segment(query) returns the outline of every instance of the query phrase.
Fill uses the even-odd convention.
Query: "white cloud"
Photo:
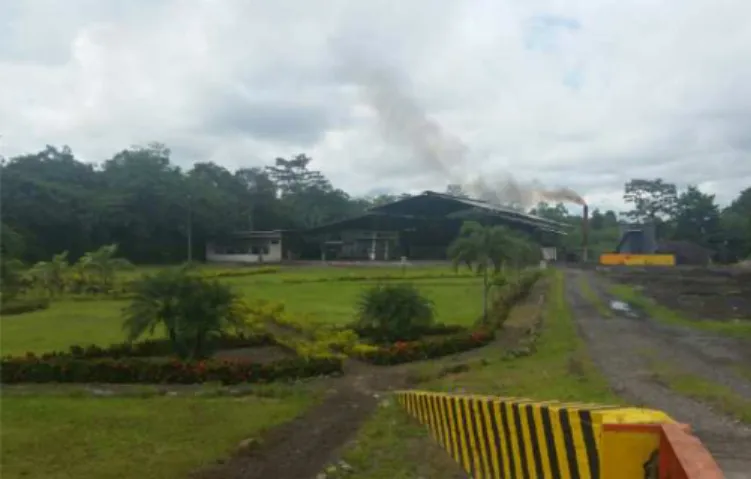
[[[570,186],[605,207],[619,207],[622,186],[629,178],[659,176],[678,183],[700,183],[725,202],[751,183],[751,28],[751,4],[742,0],[687,0],[618,2],[597,0],[544,0],[388,1],[348,2],[344,1],[176,0],[117,2],[113,0],[8,0],[0,4],[0,23],[8,33],[0,42],[0,145],[6,157],[50,144],[69,144],[80,157],[96,162],[131,144],[162,141],[173,149],[176,163],[210,159],[232,168],[271,161],[274,157],[306,151],[336,184],[356,194],[383,188],[402,190],[443,187],[441,176],[427,171],[407,150],[386,142],[354,86],[353,62],[387,68],[433,119],[468,145],[471,168],[486,172],[510,170],[521,180],[538,179],[552,186]]]

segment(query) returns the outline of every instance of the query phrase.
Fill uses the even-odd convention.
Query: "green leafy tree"
[[[722,211],[720,220],[723,239],[723,242],[720,248],[722,257],[726,261],[736,261],[746,259],[751,259],[751,186],[742,191],[736,199],[726,208]]]
[[[228,329],[243,324],[243,320],[248,312],[238,296],[226,285],[216,280],[210,280],[193,273],[187,267],[173,270],[165,270],[153,275],[147,275],[134,283],[134,298],[124,312],[123,328],[126,333],[128,341],[134,341],[146,334],[152,334],[159,328],[164,328],[175,352],[180,358],[190,360],[206,358],[212,351],[212,339]]]
[[[121,270],[130,269],[133,267],[132,263],[125,259],[116,256],[118,248],[117,244],[105,245],[94,251],[86,253],[79,261],[84,270],[89,270],[94,271],[100,287],[105,291],[109,291],[114,285],[117,271]]]
[[[68,281],[68,277],[70,266],[68,259],[68,251],[54,255],[51,261],[44,261],[36,263],[31,269],[29,273],[35,281],[38,284],[51,295],[60,294],[64,292]]]
[[[720,212],[718,206],[715,202],[715,196],[703,193],[695,186],[689,186],[686,191],[682,192],[679,196],[676,203],[675,225],[673,233],[674,239],[690,241],[703,246],[712,248],[718,245],[721,238]]]
[[[626,183],[623,197],[625,202],[633,205],[632,210],[625,212],[626,217],[636,222],[659,222],[670,218],[674,213],[677,200],[677,189],[675,184],[665,182],[662,178],[652,180],[642,179],[633,179]]]
[[[470,269],[483,276],[483,318],[487,320],[488,293],[492,285],[489,274],[489,270],[495,273],[500,273],[506,261],[514,257],[514,254],[519,252],[521,247],[518,238],[506,228],[501,226],[484,226],[474,221],[468,221],[463,224],[458,236],[450,246],[447,254],[451,259],[455,268],[462,264],[466,265]]]

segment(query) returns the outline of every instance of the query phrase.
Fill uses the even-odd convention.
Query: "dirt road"
[[[586,341],[591,355],[609,381],[612,388],[628,403],[663,410],[679,421],[689,423],[716,459],[729,479],[751,477],[751,426],[736,421],[714,410],[705,404],[677,393],[655,380],[654,362],[678,365],[682,371],[727,387],[740,396],[751,401],[751,383],[736,373],[734,366],[738,364],[751,364],[747,347],[735,340],[689,329],[659,324],[642,313],[630,311],[615,312],[614,316],[607,318],[601,316],[597,308],[581,292],[582,281],[589,281],[590,287],[604,301],[609,302],[602,287],[603,279],[588,271],[566,270],[566,297],[572,308],[580,334]]]

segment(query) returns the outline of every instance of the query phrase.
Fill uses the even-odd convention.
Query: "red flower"
[[[405,350],[409,347],[409,343],[403,341],[399,341],[395,343],[394,344],[394,348],[399,351],[401,351]]]

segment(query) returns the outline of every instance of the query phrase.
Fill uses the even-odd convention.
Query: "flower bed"
[[[353,356],[370,363],[381,365],[397,364],[412,361],[435,358],[457,353],[484,346],[494,339],[494,331],[487,328],[479,328],[475,330],[439,337],[431,337],[415,341],[399,341],[389,346],[377,347],[364,351],[354,351]]]
[[[193,362],[165,359],[123,358],[83,359],[66,356],[48,357],[44,358],[31,355],[24,357],[4,358],[0,364],[0,381],[5,384],[18,383],[143,383],[147,384],[162,383],[190,384],[210,381],[225,384],[235,384],[243,382],[266,382],[283,379],[294,379],[342,372],[342,362],[335,358],[301,358],[285,359],[266,364],[238,361],[225,361],[212,360]]]

